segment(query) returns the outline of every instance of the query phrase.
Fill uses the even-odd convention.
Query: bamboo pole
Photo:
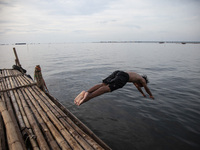
[[[75,140],[79,142],[80,144],[84,149],[90,150],[94,149],[87,143],[83,137],[83,135],[80,135],[75,129],[78,129],[76,128],[74,129],[72,126],[70,126],[68,122],[63,119],[65,118],[62,118],[67,116],[63,114],[63,117],[55,108],[53,108],[57,106],[53,105],[55,106],[53,107],[49,102],[47,99],[45,99],[41,93],[42,93],[44,92],[39,92],[39,90],[37,87],[38,90],[36,90],[36,87],[31,88],[34,89],[35,92],[40,98],[49,108],[52,112],[61,122],[68,131],[75,139]],[[47,96],[46,98],[48,98]]]
[[[2,100],[5,102],[9,113],[15,126],[16,131],[19,139],[22,144],[23,149],[27,149],[26,148],[22,135],[23,133],[23,136],[27,134],[26,133],[24,130],[21,135],[20,129],[18,125],[17,121],[15,117],[15,113],[14,112],[9,98],[7,93],[5,91],[2,95]],[[2,82],[2,88],[5,86]]]
[[[10,96],[11,98],[12,104],[15,110],[16,115],[18,119],[21,129],[22,131],[25,127],[25,125],[20,112],[19,109],[18,105],[15,98],[13,91],[9,91]],[[8,87],[8,88],[12,88],[11,83],[10,85],[10,81],[7,77],[6,79],[6,83]]]
[[[41,130],[40,132],[40,128],[39,128],[35,119],[31,111],[26,107],[24,109],[25,113],[26,111],[27,117],[32,128],[34,132],[37,137],[37,141],[41,149],[49,149],[49,148],[43,136]]]
[[[39,149],[38,145],[34,137],[35,137],[30,125],[27,117],[24,111],[24,108],[27,107],[25,104],[22,106],[21,99],[22,99],[22,95],[20,94],[21,93],[14,90],[14,93],[17,100],[17,102],[19,106],[20,111],[22,115],[22,117],[26,126],[26,128],[28,131],[28,137],[25,138],[29,138],[29,139],[31,143],[32,148],[35,150]]]
[[[49,149],[47,144],[43,137],[41,132],[38,126],[37,127],[37,123],[34,118],[31,112],[28,112],[29,115],[26,116],[28,117],[32,128],[35,133],[37,133],[37,141],[40,146],[41,149]],[[13,103],[14,107],[17,108],[16,113],[18,117],[19,121],[20,123],[21,121],[21,126],[23,122],[23,128],[21,129],[25,129],[26,127],[23,121],[23,119],[17,103],[16,100],[15,95],[14,97],[14,92],[12,91],[10,91],[11,98]],[[14,85],[14,84],[10,78],[6,79],[11,82],[6,82],[8,83],[8,87],[11,88],[13,88],[17,85]],[[37,146],[38,145],[33,144],[35,145],[31,145],[35,147],[32,148],[38,149]],[[30,109],[26,109],[27,111]]]
[[[38,125],[37,124],[37,123],[32,113],[28,107],[25,107],[24,109],[26,113],[31,126],[33,130],[35,135],[36,135],[37,138],[36,138],[39,145],[40,149],[49,149],[48,145],[45,140],[45,138],[44,138],[42,133]]]
[[[2,116],[0,112],[0,149],[2,150],[6,150],[6,139],[5,141],[6,136],[4,130],[4,126]],[[1,99],[0,101],[2,101]]]
[[[35,68],[34,76],[34,80],[36,80],[37,84],[37,85],[41,90],[45,92],[46,89],[48,93],[48,90],[45,82],[42,76],[42,74],[41,70],[40,65],[37,65]]]
[[[60,120],[69,132],[75,137],[78,142],[82,144],[83,147],[87,147],[85,148],[88,149],[92,147],[95,149],[103,149],[100,145],[89,136],[80,129],[66,114],[51,101],[47,95],[38,88],[36,87],[31,88],[37,90],[34,92],[38,91],[37,93],[38,95],[42,95],[46,100],[43,100],[46,104],[52,111],[56,116],[56,117],[60,119]],[[87,144],[83,139],[84,138],[87,142],[89,142]],[[82,138],[79,137],[80,134],[82,137],[84,137]],[[88,144],[89,143],[92,146],[87,146],[89,145]],[[109,148],[106,144],[105,147],[107,146],[109,150]],[[59,118],[64,117],[61,119]],[[94,133],[93,135],[95,136]]]
[[[37,111],[30,102],[31,101],[27,99],[29,98],[24,94],[26,93],[21,92],[21,90],[18,91],[18,92],[22,102],[23,108],[30,107],[30,108],[34,114],[36,118],[42,129],[42,131],[45,135],[46,138],[48,142],[51,147],[51,149],[55,150],[59,150],[60,149],[59,147],[53,138],[51,134],[48,129],[48,128],[45,124]]]
[[[49,140],[51,144],[50,145],[52,144],[52,147],[56,147],[53,141],[54,141],[53,136],[52,138],[50,133],[47,132],[50,131],[54,137],[61,148],[64,149],[68,150],[71,149],[70,147],[62,136],[57,130],[48,118],[48,117],[43,111],[37,103],[31,93],[25,89],[23,88],[22,92],[24,96],[27,103],[34,113],[38,121],[41,125],[42,126],[44,131],[43,132],[47,134],[47,140]],[[18,78],[18,81],[22,84],[26,84],[24,79],[22,76]],[[49,130],[48,129],[46,126],[46,124],[49,128]],[[44,123],[43,121],[44,119]]]
[[[13,69],[11,70],[14,77],[15,76],[23,75],[22,72],[21,72],[18,70]]]
[[[9,70],[5,70],[5,74],[8,76],[10,76]]]
[[[62,110],[58,108],[56,104],[51,101],[47,95],[38,88],[35,86],[31,88],[36,90],[35,91],[46,104],[53,112],[56,116],[58,118],[59,118],[60,120],[63,124],[76,139],[80,143],[81,143],[83,147],[87,149],[91,149],[91,146],[87,143],[89,143],[96,149],[102,149],[102,147],[98,144],[90,137],[86,134],[72,121],[67,116]],[[58,114],[60,113],[67,118],[67,121],[65,121],[64,119],[60,119],[61,118],[62,116]],[[25,81],[29,83],[29,84],[32,83],[32,80],[27,78],[29,80],[23,80]],[[84,141],[83,137],[84,139],[85,137],[86,141]],[[70,124],[68,124],[68,122],[66,122],[69,121]],[[72,124],[72,128],[71,126]]]
[[[80,134],[83,138],[84,139],[95,149],[104,149],[100,146],[103,146],[105,150],[106,149],[111,149],[102,141],[89,129],[83,124],[74,116],[61,105],[58,101],[54,99],[56,103],[56,104],[52,102],[52,98],[50,101],[49,96],[48,98],[46,95],[38,89],[38,91],[40,91],[47,101],[44,101],[48,107],[52,110],[49,106],[49,105],[47,104],[51,102],[51,104],[54,109],[55,106],[55,110],[52,111],[55,115],[62,123],[65,127],[66,129],[68,126],[68,129],[70,133],[76,134],[77,132],[77,135],[73,137],[77,138],[75,137]],[[24,84],[30,84],[34,83],[33,80],[30,79],[25,76],[21,76],[19,77],[24,79],[23,80]],[[33,89],[36,88],[35,86],[31,88]],[[77,126],[78,124],[81,128],[81,129]],[[83,130],[87,132],[85,134],[83,131]],[[68,114],[70,117],[71,118],[67,117]],[[76,131],[73,133],[73,129]],[[89,133],[90,136],[86,135]],[[62,108],[61,109],[59,108],[58,107],[58,106]],[[71,127],[72,129],[72,130],[69,130]],[[56,113],[56,111],[58,112],[60,113]],[[61,116],[64,114],[65,116]],[[67,123],[67,127],[65,124]],[[64,117],[61,119],[59,118]],[[64,112],[62,111],[65,110]]]
[[[39,104],[35,101],[32,95],[25,89],[23,89],[22,92],[25,98],[32,110],[36,115],[37,119],[39,116],[40,115],[46,124],[49,128],[49,129],[56,140],[61,148],[66,150],[70,150],[71,149],[70,147],[59,132],[54,126],[50,120],[49,119],[47,115],[43,112],[42,108],[40,108]]]
[[[3,74],[2,76],[2,71],[4,70],[0,69],[0,78],[2,78]]]
[[[6,129],[8,144],[10,149],[13,150],[22,150],[23,148],[22,144],[21,144],[16,131],[15,128],[14,124],[9,114],[9,113],[6,108],[5,104],[1,99],[0,104],[0,111],[4,121]]]
[[[28,88],[27,88],[33,95],[34,96],[36,101],[38,101],[43,110],[45,111],[50,119],[53,123],[58,129],[63,136],[67,141],[72,148],[73,149],[79,149],[81,150],[82,148],[77,142],[70,134],[65,128],[62,124],[55,116],[51,111],[45,104],[44,102],[40,100],[40,99],[33,91],[30,87]]]
[[[22,115],[22,117],[26,127],[25,129],[28,135],[26,136],[28,136],[30,141],[33,148],[38,147],[37,143],[35,139],[36,138],[31,138],[29,137],[33,135],[33,132],[30,125],[26,115],[23,108],[21,101],[22,95],[20,95],[20,93],[15,90],[13,90],[15,97],[17,101],[17,103],[19,107],[19,109]],[[11,81],[12,81],[11,84],[13,84],[18,87],[18,83],[19,84],[16,80],[17,79],[13,77]]]
[[[21,65],[19,61],[17,53],[15,48],[13,48],[14,53],[16,58],[15,61],[17,66],[21,67]]]
[[[63,118],[71,125],[75,128],[77,128],[73,126],[77,126],[79,129],[76,130],[80,133],[78,134],[80,134],[84,136],[84,137],[88,142],[89,143],[95,148],[93,149],[102,149],[111,150],[111,148],[107,145],[100,139],[86,126],[75,116],[66,108],[57,100],[52,96],[48,93],[46,93],[47,95],[54,104],[56,104],[56,105],[60,110],[61,108],[60,112],[65,114],[66,115],[68,116]],[[49,103],[51,103],[50,100]]]
[[[31,84],[36,82],[34,82],[34,81],[26,76],[23,76],[24,80],[25,81],[27,81],[25,82]]]
[[[16,131],[18,135],[20,142],[22,143],[23,149],[27,149],[26,148],[23,138],[24,137],[27,135],[26,130],[23,130],[24,128],[23,124],[24,123],[20,121],[20,125],[23,125],[19,127],[16,119],[16,114],[13,110],[13,105],[12,107],[11,101],[7,92],[5,92],[3,93],[6,105],[7,105],[8,111],[12,119],[15,126]],[[8,87],[9,86],[10,86],[4,78],[2,84],[2,89],[7,89]],[[5,75],[3,76],[9,75],[7,74],[8,70],[4,70],[3,74]],[[22,131],[22,132],[21,134],[20,129],[24,131]],[[17,110],[17,107],[16,108]]]
[[[84,132],[82,131],[84,130],[82,130],[67,116],[57,105],[53,107],[63,116],[62,121],[63,123],[64,121],[64,120],[73,128],[88,142],[94,149],[103,149],[98,143]],[[48,103],[52,105],[52,106],[56,104],[52,104],[53,102],[49,99],[48,98]]]
[[[25,129],[25,125],[23,121],[22,117],[17,104],[16,101],[16,99],[15,99],[13,91],[9,91],[9,95],[11,99],[13,107],[14,107],[15,113],[16,116],[19,123],[20,127],[21,130]],[[7,88],[11,88],[11,86],[9,82],[9,79],[7,78],[2,80],[4,81],[3,82],[6,87],[7,85]],[[5,69],[4,75],[8,75],[7,74]],[[9,102],[9,101],[10,100],[6,101]],[[22,134],[25,135],[25,133]]]
[[[12,88],[11,88],[0,90],[0,92],[5,92],[15,90],[22,88],[28,87],[36,85],[36,83],[32,83],[34,84],[25,85]]]
[[[12,70],[7,70],[8,74],[8,76],[11,76],[12,74]]]
[[[52,122],[56,127],[58,130],[67,141],[72,148],[75,149],[82,149],[78,144],[71,136],[66,130],[62,124],[60,122],[48,108],[35,94],[33,94],[35,98],[36,101],[40,103],[39,104],[43,110],[45,112]],[[30,89],[28,90],[31,91],[32,94],[32,90]]]

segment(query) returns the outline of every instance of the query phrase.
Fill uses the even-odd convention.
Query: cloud
[[[160,40],[158,39],[167,40],[173,39],[178,40],[186,39],[191,40],[200,40],[200,28],[199,30],[200,22],[200,1],[196,0],[171,0],[167,1],[161,0],[142,0],[138,1],[134,0],[101,0],[103,1],[95,0],[33,0],[29,1],[19,0],[0,0],[0,42],[5,41],[5,37],[12,39],[19,37],[22,41],[27,39],[31,40],[31,38],[35,36],[42,42],[61,42],[73,40],[76,41],[87,41],[110,40]],[[56,37],[62,41],[47,41],[54,39],[49,36]],[[34,41],[37,38],[33,38]]]

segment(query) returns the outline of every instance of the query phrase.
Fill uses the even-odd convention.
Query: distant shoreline
[[[96,43],[157,43],[162,44],[169,43],[184,44],[200,44],[200,41],[101,41]]]
[[[95,42],[69,42],[53,43],[16,43],[8,44],[0,43],[0,45],[28,45],[43,44],[62,44],[75,43],[73,44],[78,43],[151,43],[166,44],[170,43],[173,44],[200,44],[200,41],[97,41]]]

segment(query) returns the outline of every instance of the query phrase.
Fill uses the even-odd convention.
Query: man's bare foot
[[[79,106],[88,100],[86,100],[86,99],[89,93],[90,92],[86,92],[85,91],[84,96],[78,103],[78,107]]]
[[[86,92],[84,91],[83,91],[74,99],[74,103],[77,105],[78,105],[80,100],[83,99]]]

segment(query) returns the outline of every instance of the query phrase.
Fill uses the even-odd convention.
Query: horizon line
[[[173,40],[175,41],[166,40],[168,41],[162,40],[104,40],[106,41],[101,41],[85,42],[43,42],[45,43],[41,42],[24,42],[8,43],[0,43],[0,45],[22,45],[37,44],[60,44],[75,43],[158,43],[162,44],[167,43],[175,43],[188,44],[186,43],[191,44],[200,44],[200,41],[181,41],[175,40],[177,41]]]

